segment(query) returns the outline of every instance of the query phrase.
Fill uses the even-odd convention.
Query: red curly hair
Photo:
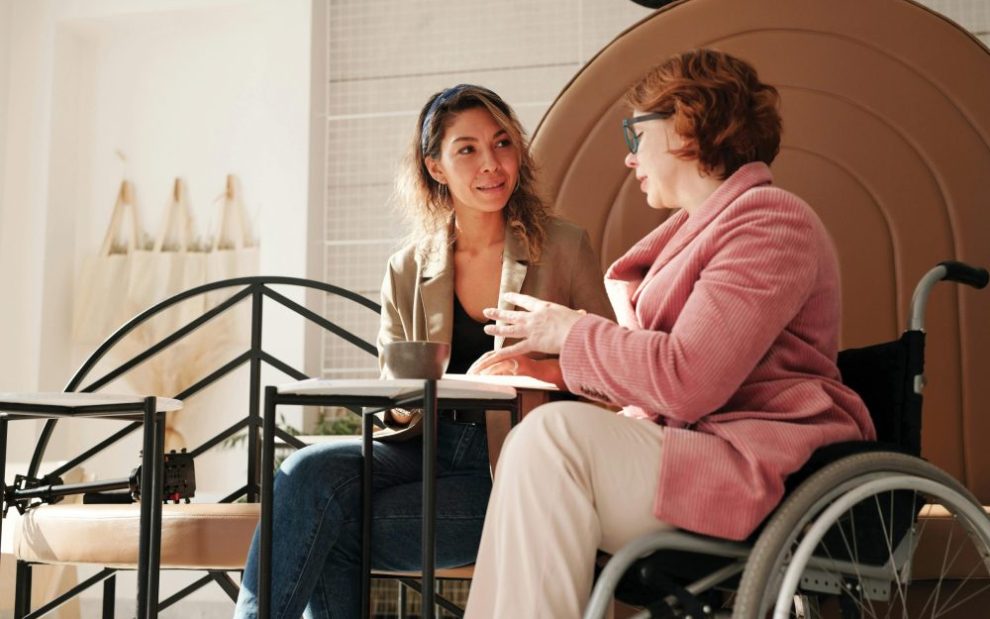
[[[744,164],[759,161],[770,164],[779,152],[781,129],[778,92],[774,87],[760,81],[754,68],[746,62],[723,52],[709,49],[698,49],[676,55],[655,67],[625,94],[625,102],[635,110],[671,114],[674,119],[674,128],[687,143],[672,153],[686,159],[696,159],[704,172],[724,180]]]

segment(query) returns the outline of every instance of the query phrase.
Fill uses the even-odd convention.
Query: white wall
[[[0,145],[6,143],[6,125],[8,98],[8,86],[10,39],[10,21],[12,0],[0,0]],[[0,146],[0,197],[3,195],[4,181],[4,173],[5,149]]]
[[[62,390],[83,352],[70,346],[73,289],[82,257],[95,251],[101,242],[120,180],[125,175],[135,182],[145,227],[155,234],[175,176],[186,178],[201,229],[207,228],[228,173],[235,173],[243,180],[244,196],[261,243],[261,273],[305,277],[310,125],[310,0],[0,0],[0,351],[0,391]],[[303,366],[303,325],[278,317],[266,343],[278,357],[293,365]],[[89,422],[57,433],[50,452],[55,458],[74,453],[107,431]],[[103,477],[125,475],[138,461],[137,439],[87,467]],[[37,429],[30,421],[13,423],[8,462],[25,461],[29,456]],[[209,413],[230,405],[229,394],[246,406],[245,372],[222,383],[219,395],[198,404]],[[243,470],[243,455],[229,451],[212,456],[213,460],[235,459]],[[195,431],[202,433],[229,421],[197,421]],[[225,485],[221,479],[199,479],[202,491]],[[114,153],[118,149],[127,155],[126,166]],[[120,595],[129,595],[129,584],[120,584]],[[220,605],[229,614],[229,602]]]
[[[10,23],[12,11],[12,0],[0,0],[0,265],[4,264],[5,249],[9,242],[3,232],[6,227],[4,219],[4,212],[2,207],[5,190],[6,156],[8,103],[9,95],[8,78],[10,71],[10,64],[11,34]],[[7,312],[3,307],[9,303],[9,296],[0,294],[0,325],[9,324]],[[5,338],[4,332],[13,330],[0,327],[0,350],[6,350],[10,340]],[[6,281],[2,267],[0,267],[0,287]],[[33,431],[32,427],[11,438],[17,439],[27,431]],[[6,367],[0,367],[0,371],[5,371]],[[14,439],[13,443],[19,442]]]
[[[30,4],[12,0],[7,4],[8,30],[6,101],[2,163],[0,203],[0,283],[4,292],[0,310],[0,347],[5,353],[0,360],[0,390],[31,390],[39,387],[37,372],[39,355],[41,300],[41,277],[44,260],[44,226],[46,206],[47,154],[53,48],[53,33],[51,12],[47,3]],[[9,460],[26,457],[32,424],[21,422],[13,425],[9,442]]]

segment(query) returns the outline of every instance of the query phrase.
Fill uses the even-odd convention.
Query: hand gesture
[[[564,306],[519,293],[505,293],[502,298],[506,302],[524,309],[520,310],[507,310],[495,308],[488,308],[483,311],[487,318],[496,320],[499,324],[485,326],[485,332],[491,335],[520,339],[517,343],[503,348],[480,359],[473,368],[475,372],[480,372],[484,369],[518,356],[533,352],[552,354],[558,354],[572,326],[586,313],[582,310],[573,310]]]

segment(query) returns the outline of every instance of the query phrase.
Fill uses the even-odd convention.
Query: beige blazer
[[[454,270],[453,246],[449,231],[438,234],[419,245],[409,245],[392,255],[388,263],[381,290],[381,324],[377,342],[379,353],[387,342],[407,340],[425,340],[451,343],[453,326]],[[516,234],[507,234],[501,275],[499,307],[510,309],[501,299],[502,292],[519,292],[613,319],[613,312],[605,291],[599,258],[592,249],[587,233],[574,224],[555,218],[548,224],[546,241],[539,262],[531,262],[526,246]],[[417,419],[408,425],[393,431],[376,434],[376,438],[409,439],[421,432]],[[499,350],[505,343],[503,337],[495,337],[495,348]]]

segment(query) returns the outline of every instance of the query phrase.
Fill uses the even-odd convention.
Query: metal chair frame
[[[65,392],[96,392],[140,364],[180,341],[206,323],[242,302],[251,303],[251,339],[248,348],[179,393],[169,395],[175,399],[184,400],[202,391],[236,369],[247,364],[250,372],[248,414],[190,451],[194,459],[245,429],[248,436],[248,463],[246,484],[220,499],[219,503],[230,503],[244,497],[250,502],[259,502],[261,489],[261,453],[259,442],[262,423],[261,408],[261,367],[266,364],[297,380],[308,378],[307,374],[265,351],[262,346],[263,301],[266,297],[370,355],[377,356],[377,348],[346,329],[276,291],[271,286],[293,286],[340,297],[377,313],[381,310],[379,304],[351,291],[326,283],[301,278],[274,276],[259,276],[224,280],[196,287],[175,295],[145,310],[127,322],[111,335],[93,352],[76,372],[65,387]],[[191,298],[226,289],[236,289],[230,297],[131,358],[96,378],[90,380],[90,374],[115,346],[136,328],[175,305]],[[90,587],[103,581],[103,617],[113,617],[116,568],[106,568],[34,611],[30,611],[31,563],[17,561],[14,618],[31,619],[44,615]],[[128,436],[142,425],[135,421],[44,475],[39,482],[52,483],[63,474]],[[167,608],[211,582],[217,583],[232,600],[236,600],[239,587],[224,570],[208,570],[206,575],[158,603],[156,612]],[[36,479],[58,420],[48,420],[42,429],[27,472],[28,477]],[[281,428],[275,428],[275,436],[294,448],[305,447],[304,443]]]

